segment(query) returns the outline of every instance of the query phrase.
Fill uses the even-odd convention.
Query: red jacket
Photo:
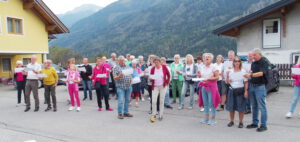
[[[97,78],[97,75],[100,74],[107,74],[107,72],[106,67],[102,64],[98,69],[98,66],[95,66],[93,70],[93,74],[92,77],[93,81],[92,85],[94,86],[96,82],[100,82],[101,85],[105,85],[107,84],[106,79],[108,78],[108,74],[106,77],[107,78]]]
[[[163,82],[163,87],[166,87],[170,82],[170,73],[168,69],[165,65],[162,65],[163,74],[163,78],[164,84]],[[155,71],[155,66],[151,68],[150,75],[154,75]],[[154,90],[154,88],[155,80],[151,80],[152,84],[152,88],[150,89]]]

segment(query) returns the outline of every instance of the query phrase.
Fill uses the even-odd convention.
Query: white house
[[[273,63],[285,63],[294,64],[299,57],[300,59],[300,0],[282,0],[265,8],[232,22],[223,26],[219,28],[214,31],[215,34],[228,36],[236,38],[237,44],[237,49],[238,55],[247,55],[247,52],[254,48],[261,48],[264,56],[265,56]]]

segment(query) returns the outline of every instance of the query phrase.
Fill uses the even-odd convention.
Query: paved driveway
[[[114,142],[118,141],[127,142],[197,142],[201,141],[206,142],[242,142],[253,141],[258,142],[262,141],[267,142],[272,142],[299,141],[300,137],[300,115],[297,113],[293,119],[287,120],[284,116],[289,107],[289,103],[292,98],[292,88],[282,87],[279,92],[273,93],[268,97],[269,125],[269,131],[262,133],[258,133],[253,130],[239,129],[235,127],[231,128],[227,128],[228,118],[228,113],[225,111],[217,114],[217,118],[218,122],[216,126],[201,125],[200,120],[203,115],[197,107],[192,110],[166,110],[164,120],[153,124],[149,123],[149,117],[148,113],[149,107],[149,102],[142,102],[139,108],[131,107],[130,110],[134,117],[130,119],[118,120],[116,111],[112,112],[98,112],[94,94],[94,101],[86,101],[82,102],[82,108],[81,112],[67,112],[68,107],[67,103],[68,95],[64,86],[57,87],[58,112],[43,112],[47,105],[41,104],[41,111],[37,112],[32,111],[24,113],[25,106],[16,107],[16,91],[12,87],[2,86],[0,89],[0,142],[22,142],[30,140],[34,140],[37,142]],[[116,109],[116,99],[110,100],[112,108]],[[43,89],[39,89],[40,99],[43,103]],[[251,119],[251,115],[247,115],[245,124],[249,124]],[[81,97],[82,99],[82,92],[80,92]]]

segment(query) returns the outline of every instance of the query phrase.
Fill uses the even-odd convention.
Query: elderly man
[[[53,111],[55,112],[57,111],[56,98],[56,88],[58,81],[58,75],[56,71],[52,66],[52,61],[50,60],[46,60],[44,63],[44,69],[42,69],[42,74],[46,75],[42,78],[43,80],[44,87],[45,93],[45,98],[48,105],[47,109],[45,110],[46,112],[52,109],[51,105],[51,101],[50,96],[51,95],[53,106]]]
[[[83,101],[87,99],[87,90],[89,93],[89,97],[91,101],[92,99],[92,79],[91,81],[92,72],[93,70],[91,65],[89,65],[89,63],[88,58],[83,58],[82,62],[83,64],[83,66],[79,67],[84,69],[80,71],[80,75],[82,79],[82,83],[84,91],[84,96]]]
[[[242,64],[243,69],[247,72],[249,73],[251,71],[251,67],[253,60],[253,54],[251,50],[248,54],[248,60]],[[249,98],[245,99],[247,100],[247,102],[245,114],[250,114],[251,112],[251,103]]]
[[[253,53],[253,59],[254,61],[251,66],[251,71],[249,71],[249,73],[245,75],[246,78],[250,78],[250,84],[249,93],[252,105],[253,116],[252,119],[252,124],[248,125],[247,128],[249,129],[256,128],[258,129],[257,130],[257,132],[262,132],[267,130],[267,118],[266,97],[266,92],[267,94],[266,87],[267,81],[266,76],[268,69],[269,64],[267,60],[264,58],[262,58],[262,54],[260,49],[254,49],[252,53]],[[257,128],[258,127],[259,120],[258,117],[259,113],[258,115],[259,109],[261,113],[261,124],[259,128]]]
[[[224,61],[223,66],[224,69],[222,74],[223,76],[222,87],[220,88],[222,88],[221,92],[219,92],[221,95],[222,96],[221,99],[222,100],[220,108],[217,109],[217,111],[222,111],[224,110],[224,106],[226,102],[226,98],[228,90],[229,85],[226,82],[227,76],[227,72],[233,68],[233,61],[235,57],[235,52],[233,50],[229,50],[231,51],[228,51],[228,60]]]
[[[133,117],[133,115],[129,113],[129,110],[128,110],[131,92],[132,90],[131,86],[132,74],[130,74],[130,69],[132,72],[132,68],[125,64],[125,58],[122,56],[121,55],[118,59],[118,63],[120,63],[113,69],[113,73],[114,79],[116,83],[118,98],[118,118],[120,119],[124,119],[124,117]]]
[[[35,102],[35,112],[39,111],[39,104],[38,87],[39,87],[38,84],[39,79],[38,75],[41,71],[41,65],[37,63],[37,56],[33,55],[31,58],[31,63],[30,63],[27,65],[25,71],[24,69],[24,74],[28,75],[27,76],[27,81],[25,89],[26,103],[26,109],[23,111],[28,112],[30,109],[31,105],[30,100],[30,95],[32,91],[33,93],[33,94]]]

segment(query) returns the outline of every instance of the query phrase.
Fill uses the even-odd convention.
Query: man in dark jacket
[[[79,67],[80,74],[82,79],[82,83],[84,90],[84,99],[82,100],[86,100],[87,98],[87,91],[89,91],[89,97],[91,101],[92,99],[92,82],[91,78],[92,74],[92,67],[88,62],[88,58],[84,58],[83,61],[83,66]]]

